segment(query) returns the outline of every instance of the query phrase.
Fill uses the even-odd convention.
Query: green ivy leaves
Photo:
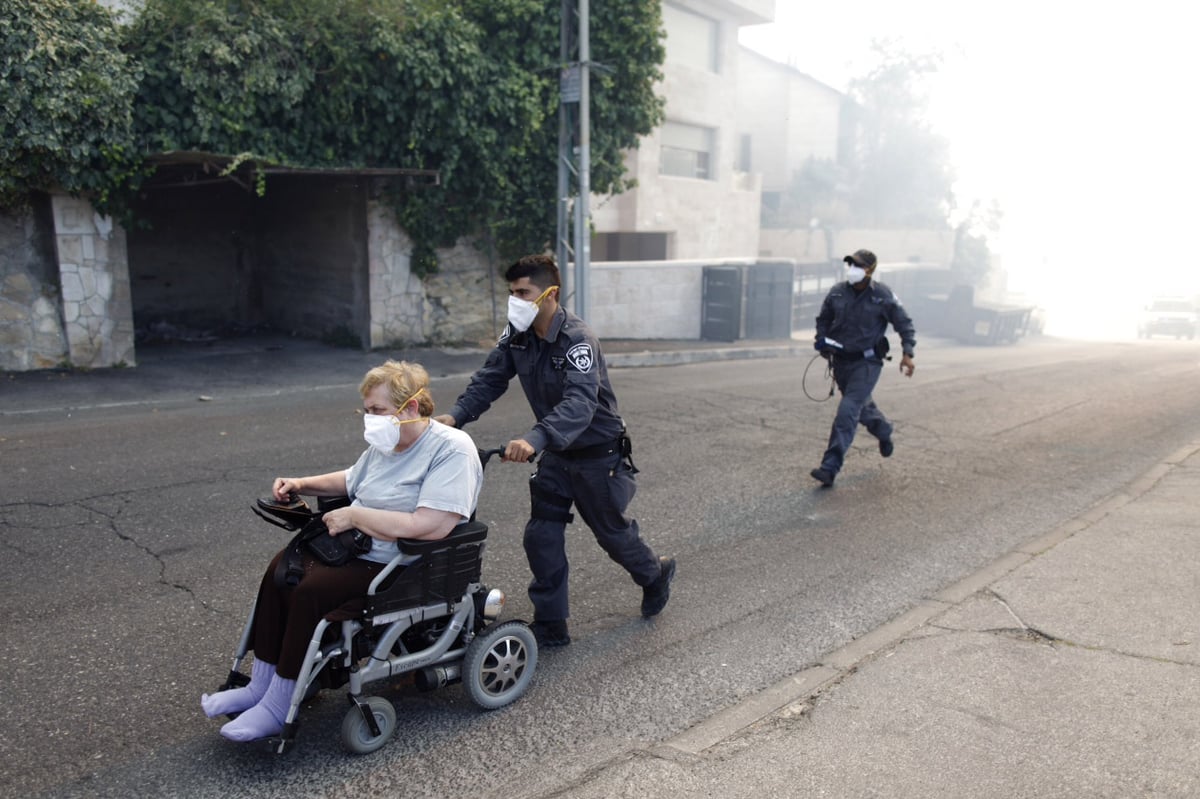
[[[186,149],[238,155],[299,167],[403,167],[439,170],[439,187],[394,191],[390,196],[401,224],[415,241],[417,271],[437,269],[433,248],[485,232],[505,257],[544,248],[554,236],[558,138],[559,4],[550,0],[147,0],[124,28],[92,0],[37,0],[0,13],[0,83],[17,96],[0,105],[0,202],[28,191],[58,187],[117,202],[130,191],[134,156]],[[593,58],[611,69],[593,79],[592,186],[597,194],[624,188],[623,153],[661,121],[663,102],[652,94],[663,57],[659,3],[642,0],[591,0]]]
[[[97,4],[59,0],[6,3],[0,13],[0,86],[5,94],[0,105],[0,207],[20,207],[30,191],[53,188],[95,193],[100,204],[108,200],[108,188],[121,182],[130,169],[128,159],[133,141],[131,103],[138,76],[136,67],[119,48],[119,32],[112,13]]]

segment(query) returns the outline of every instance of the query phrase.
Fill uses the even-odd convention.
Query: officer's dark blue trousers
[[[833,364],[834,378],[842,395],[833,424],[827,449],[822,460],[821,467],[835,475],[840,471],[846,453],[852,444],[858,423],[864,425],[873,436],[881,440],[890,438],[894,427],[874,402],[871,395],[881,375],[883,363],[873,357],[850,361],[834,357]]]
[[[569,564],[567,560],[565,538],[566,514],[573,503],[581,519],[592,531],[598,543],[612,559],[628,571],[636,584],[646,587],[660,576],[660,567],[656,555],[640,537],[638,523],[627,515],[626,510],[636,491],[636,481],[628,463],[616,452],[606,457],[584,460],[567,460],[547,451],[542,457],[531,480],[532,510],[524,534],[524,547],[533,577],[528,590],[536,621],[566,620],[569,616],[568,589]]]

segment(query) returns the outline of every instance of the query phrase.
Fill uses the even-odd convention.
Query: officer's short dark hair
[[[553,257],[549,255],[530,255],[521,258],[508,267],[504,275],[505,280],[511,283],[522,278],[529,278],[530,282],[542,289],[546,289],[552,286],[561,286],[561,280],[559,270]]]

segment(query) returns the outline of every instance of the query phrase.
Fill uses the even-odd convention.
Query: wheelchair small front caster
[[[381,697],[373,697],[362,699],[351,698],[352,705],[344,717],[341,727],[342,742],[348,751],[357,754],[369,754],[381,748],[394,733],[396,725],[396,711],[391,702]],[[370,720],[366,717],[369,712]]]

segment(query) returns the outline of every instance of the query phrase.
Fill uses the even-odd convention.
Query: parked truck
[[[1138,338],[1150,338],[1157,335],[1194,339],[1200,331],[1200,313],[1194,301],[1183,297],[1156,297],[1142,310],[1138,325]]]

